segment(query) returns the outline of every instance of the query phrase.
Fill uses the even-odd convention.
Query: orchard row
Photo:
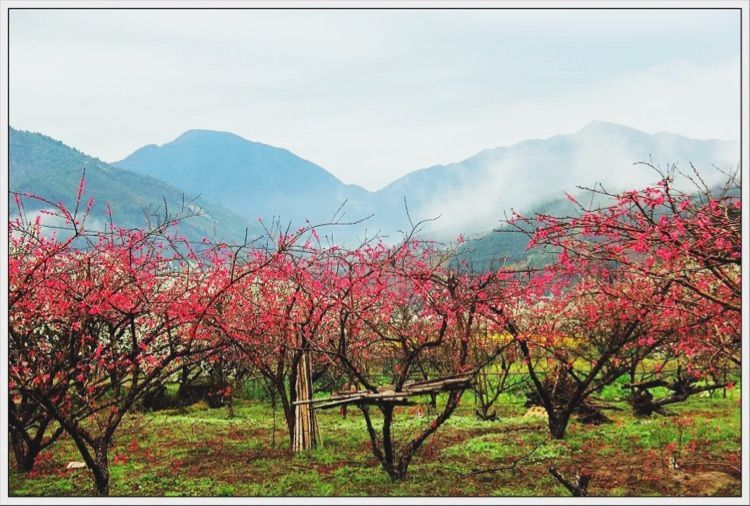
[[[405,392],[414,380],[469,377],[486,417],[494,403],[510,368],[521,371],[534,399],[547,411],[551,437],[563,438],[571,417],[582,412],[592,395],[627,374],[634,408],[643,417],[702,390],[727,386],[727,373],[738,370],[741,351],[741,209],[738,180],[731,176],[723,188],[700,188],[688,193],[675,190],[670,176],[649,188],[612,195],[600,190],[592,191],[603,204],[591,209],[570,197],[575,212],[566,217],[513,215],[505,227],[529,236],[529,247],[542,249],[555,258],[546,266],[502,262],[488,272],[475,272],[457,253],[458,244],[446,245],[420,239],[417,226],[396,245],[373,239],[350,249],[333,245],[318,237],[323,227],[309,226],[293,231],[270,227],[264,237],[240,245],[192,243],[175,233],[183,216],[162,215],[143,230],[126,230],[109,223],[105,230],[88,230],[86,223],[94,202],[84,202],[84,178],[73,210],[34,195],[16,193],[17,217],[10,221],[9,296],[10,438],[19,468],[30,471],[38,454],[65,431],[74,442],[94,477],[98,494],[109,493],[109,449],[122,418],[145,398],[199,364],[213,371],[222,385],[214,394],[231,399],[233,383],[249,374],[259,374],[282,403],[291,445],[300,450],[315,444],[315,415],[308,402],[316,380],[326,374],[373,398],[384,392]],[[363,413],[374,455],[393,480],[402,479],[417,449],[455,412],[465,388],[450,389],[430,421],[397,445],[390,431],[398,402],[353,402]],[[648,389],[665,385],[673,394],[658,398]]]

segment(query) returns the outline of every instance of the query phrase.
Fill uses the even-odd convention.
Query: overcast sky
[[[220,11],[12,10],[10,17],[10,123],[17,128],[42,132],[106,161],[117,161],[145,144],[164,144],[192,127],[230,131],[249,139],[286,148],[326,168],[343,181],[377,189],[411,170],[464,159],[484,149],[515,143],[524,139],[573,132],[593,120],[608,120],[652,132],[666,130],[697,138],[740,139],[740,23],[738,11],[676,10],[526,11],[512,10],[442,11],[280,11],[242,10]]]

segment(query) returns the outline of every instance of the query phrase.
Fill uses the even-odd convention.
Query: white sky
[[[343,181],[377,189],[412,170],[464,159],[484,149],[509,144],[528,138],[572,132],[595,119],[620,123],[650,132],[666,130],[693,137],[739,140],[740,110],[739,11],[632,11],[529,11],[493,10],[471,11],[299,11],[241,10],[219,11],[12,10],[10,17],[10,123],[16,128],[39,131],[107,161],[117,161],[145,144],[164,144],[191,127],[231,131],[249,139],[287,148],[327,169]]]

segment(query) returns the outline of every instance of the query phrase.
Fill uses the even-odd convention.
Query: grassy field
[[[371,454],[364,421],[358,410],[351,407],[345,420],[336,409],[318,413],[323,445],[309,454],[294,456],[290,451],[281,413],[276,412],[276,431],[273,435],[273,414],[269,404],[261,401],[238,401],[233,419],[224,408],[210,409],[202,402],[186,409],[131,414],[119,430],[115,448],[111,452],[111,496],[358,496],[362,495],[383,496],[569,496],[568,492],[546,471],[553,463],[566,475],[583,468],[592,474],[588,495],[635,496],[666,495],[670,496],[739,495],[740,439],[741,410],[739,390],[731,390],[726,397],[697,397],[670,408],[676,416],[635,419],[628,410],[607,412],[613,423],[589,427],[573,421],[564,441],[549,439],[544,418],[528,416],[521,397],[505,396],[498,404],[499,422],[479,421],[474,415],[471,394],[467,394],[457,413],[426,442],[414,458],[405,481],[392,483]],[[65,437],[43,453],[34,472],[28,475],[16,471],[13,461],[10,466],[10,494],[18,496],[76,496],[93,494],[93,482],[87,469],[65,470],[67,462],[80,459],[71,440]],[[404,435],[429,419],[418,415],[413,408],[398,408],[398,426]],[[676,455],[679,467],[675,469],[669,460]],[[517,461],[536,447],[529,459]]]

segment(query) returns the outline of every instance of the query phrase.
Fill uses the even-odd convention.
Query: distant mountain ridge
[[[91,172],[90,186],[117,207],[130,223],[135,223],[135,211],[146,202],[154,205],[164,194],[172,206],[184,195],[188,200],[200,195],[199,203],[209,214],[191,233],[206,233],[218,227],[220,235],[236,237],[248,226],[257,227],[258,217],[267,222],[275,218],[295,226],[328,222],[345,201],[343,222],[373,216],[359,225],[332,230],[337,240],[349,244],[378,231],[392,241],[400,237],[397,231],[410,228],[403,202],[407,203],[412,221],[441,217],[425,226],[424,235],[440,240],[452,240],[460,233],[473,236],[495,228],[508,209],[528,210],[558,199],[564,191],[576,193],[578,187],[602,183],[611,191],[641,187],[659,178],[653,168],[633,162],[648,161],[663,166],[676,162],[685,170],[690,162],[706,170],[702,173],[710,185],[724,175],[709,168],[714,164],[725,169],[739,163],[739,144],[716,140],[697,140],[670,133],[651,134],[612,123],[593,122],[576,132],[488,149],[462,161],[413,171],[374,193],[356,185],[347,185],[323,168],[285,149],[244,139],[233,133],[191,129],[165,145],[146,145],[119,162],[108,164],[41,135],[11,130],[11,189],[25,188],[38,193],[50,192],[55,198],[74,197],[80,170],[86,164],[97,169]],[[481,249],[490,257],[495,241],[485,239]]]
[[[724,176],[710,167],[714,164],[725,167],[739,164],[739,144],[716,140],[697,140],[670,133],[649,134],[635,129],[607,122],[595,121],[573,134],[556,135],[550,138],[526,140],[511,146],[485,150],[463,161],[446,165],[440,165],[410,173],[395,181],[378,192],[392,201],[405,194],[414,208],[423,217],[441,215],[445,218],[439,226],[448,234],[485,230],[495,225],[504,212],[512,208],[523,210],[561,196],[563,191],[578,192],[577,187],[603,183],[611,190],[621,190],[643,186],[659,179],[652,167],[635,162],[651,162],[662,167],[677,163],[684,169],[689,169],[688,162],[694,162],[711,184]]]
[[[192,240],[199,240],[205,237],[215,240],[237,241],[244,237],[245,223],[244,219],[203,198],[196,198],[168,184],[152,177],[115,167],[42,134],[18,130],[11,128],[9,133],[10,161],[9,188],[13,191],[37,194],[53,202],[61,202],[72,210],[74,205],[80,179],[85,167],[86,171],[85,197],[94,198],[94,205],[87,227],[101,231],[108,221],[105,203],[110,205],[116,225],[130,228],[143,227],[145,223],[144,210],[163,214],[165,202],[171,215],[182,211],[202,214],[189,218],[180,224],[180,232]],[[46,208],[44,203],[31,199],[26,199],[25,206],[28,212],[36,212]],[[253,232],[259,231],[250,224]],[[11,216],[16,211],[11,207]]]
[[[563,191],[575,191],[577,185],[592,185],[600,181],[613,190],[642,186],[658,178],[653,169],[633,162],[650,161],[663,166],[675,162],[693,162],[700,166],[736,164],[740,158],[738,144],[715,140],[696,140],[669,133],[650,134],[617,124],[595,121],[575,133],[525,141],[509,146],[487,149],[463,161],[413,171],[375,192],[344,183],[321,167],[284,149],[254,142],[230,133],[191,129],[173,141],[161,146],[145,146],[114,165],[159,178],[190,193],[204,195],[251,221],[260,217],[267,220],[277,215],[296,224],[325,222],[345,200],[347,217],[354,219],[375,215],[365,223],[369,230],[390,234],[408,227],[404,199],[408,204],[411,217],[416,220],[440,217],[425,230],[440,239],[452,238],[459,233],[474,233],[492,228],[509,208],[524,209],[560,196]]]
[[[161,146],[146,145],[114,165],[160,179],[180,187],[190,194],[201,194],[252,221],[260,218],[269,221],[275,216],[301,225],[307,219],[316,223],[330,219],[342,203],[348,199],[352,206],[361,206],[369,215],[369,192],[358,186],[345,184],[321,167],[299,157],[285,149],[247,140],[231,133],[206,130],[189,130],[174,140]]]

